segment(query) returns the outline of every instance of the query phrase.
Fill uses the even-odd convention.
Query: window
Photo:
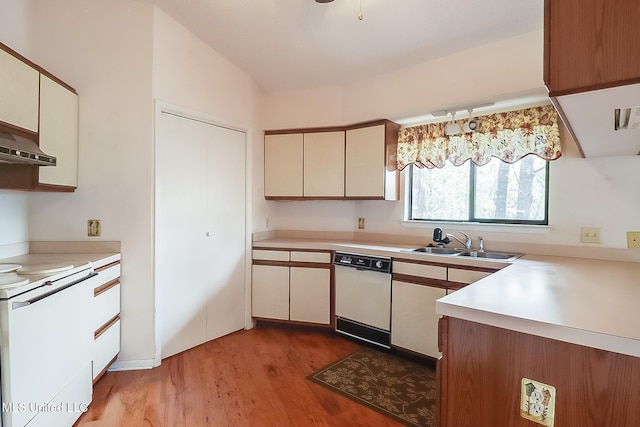
[[[410,166],[409,219],[416,220],[466,221],[475,222],[525,224],[548,224],[548,190],[549,162],[534,155],[529,155],[510,165],[495,158],[481,167],[468,160],[459,167],[447,162],[443,168],[419,168],[414,165]]]

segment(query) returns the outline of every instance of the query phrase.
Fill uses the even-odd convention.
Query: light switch
[[[523,418],[533,421],[544,426],[550,427],[554,427],[555,410],[556,392],[555,387],[526,378],[522,378],[521,385],[521,392],[520,413]]]

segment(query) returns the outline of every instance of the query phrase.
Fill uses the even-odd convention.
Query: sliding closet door
[[[164,358],[244,327],[245,210],[245,133],[164,112],[157,117],[156,154],[156,281],[157,324],[161,343],[161,356]]]

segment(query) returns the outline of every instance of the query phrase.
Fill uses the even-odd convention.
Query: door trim
[[[179,117],[226,129],[240,132],[244,134],[245,172],[245,235],[244,250],[245,254],[244,295],[244,329],[251,329],[254,325],[251,315],[251,209],[252,177],[250,163],[251,153],[249,139],[251,132],[250,127],[219,117],[210,115],[181,106],[157,99],[154,99],[154,125],[152,161],[153,161],[153,181],[154,185],[153,196],[153,272],[155,317],[154,322],[155,329],[154,334],[155,345],[154,360],[154,366],[159,366],[161,362],[161,348],[162,340],[160,334],[158,310],[158,300],[155,286],[158,273],[156,262],[156,240],[157,226],[156,222],[157,194],[157,181],[156,158],[158,146],[157,136],[159,132],[160,118],[162,114],[169,114]]]

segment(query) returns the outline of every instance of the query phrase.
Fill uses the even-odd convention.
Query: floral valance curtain
[[[445,132],[446,123],[427,124],[400,129],[397,154],[397,169],[401,170],[412,163],[419,167],[434,168],[442,168],[447,160],[458,166],[469,160],[480,166],[486,164],[494,157],[508,163],[513,163],[530,154],[536,155],[546,160],[555,160],[561,156],[561,147],[558,126],[558,115],[552,105],[536,107],[478,117],[479,127],[473,132],[447,136]],[[466,120],[455,121],[462,126]]]

